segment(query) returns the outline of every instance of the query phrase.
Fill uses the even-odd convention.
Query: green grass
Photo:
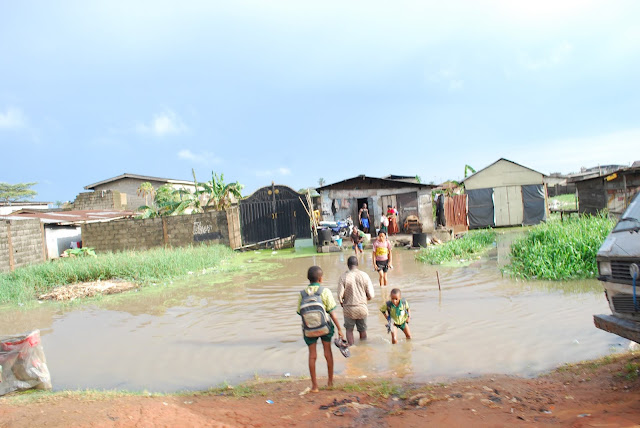
[[[444,263],[449,261],[466,259],[480,254],[487,250],[495,242],[496,234],[493,229],[483,229],[469,232],[462,237],[437,246],[431,246],[421,249],[416,255],[416,259],[422,262],[436,265]]]
[[[576,209],[577,205],[576,196],[575,194],[562,194],[564,195],[559,195],[550,198],[550,206],[556,206],[561,209]]]
[[[615,224],[615,220],[611,219],[604,213],[594,216],[571,217],[563,222],[551,222],[539,225],[531,229],[525,237],[519,239],[512,243],[510,257],[511,263],[505,267],[504,271],[514,277],[529,279],[537,279],[558,280],[592,278],[597,275],[596,253]]]
[[[143,285],[186,276],[190,271],[198,273],[216,268],[234,256],[233,250],[221,245],[199,245],[199,246],[170,249],[159,248],[145,251],[134,251],[100,254],[97,258],[89,257],[62,259],[17,269],[13,272],[0,274],[0,304],[29,302],[36,299],[38,295],[49,291],[57,286],[89,281],[119,279],[130,281]]]

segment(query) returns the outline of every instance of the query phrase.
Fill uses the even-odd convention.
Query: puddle
[[[307,350],[301,336],[299,317],[296,313],[297,292],[304,287],[307,267],[316,263],[325,271],[325,285],[336,291],[338,277],[346,268],[346,259],[353,253],[345,252],[301,258],[272,256],[261,258],[274,265],[262,275],[257,271],[230,274],[228,282],[209,275],[190,277],[182,284],[70,305],[44,304],[32,309],[6,310],[1,313],[0,335],[19,333],[40,327],[54,389],[123,389],[162,392],[203,389],[226,382],[235,384],[257,376],[268,377],[291,373],[292,377],[308,375]],[[349,377],[391,375],[421,381],[435,381],[461,376],[493,373],[532,376],[564,363],[596,358],[624,348],[629,342],[593,327],[592,314],[610,312],[598,280],[563,282],[522,282],[502,277],[498,267],[505,264],[508,236],[484,259],[474,261],[463,267],[436,267],[414,262],[414,251],[397,249],[394,254],[394,269],[389,273],[390,287],[400,287],[412,310],[412,341],[391,346],[384,319],[377,308],[382,302],[376,274],[371,267],[370,252],[360,256],[361,266],[374,280],[377,296],[369,306],[369,340],[351,348],[352,357],[346,360],[334,349],[336,375]],[[326,376],[325,360],[319,355],[318,376]],[[343,320],[342,311],[338,308],[338,319]],[[438,291],[437,270],[442,289]]]

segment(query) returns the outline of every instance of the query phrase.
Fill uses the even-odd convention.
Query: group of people
[[[385,234],[392,235],[399,233],[398,218],[398,212],[396,208],[390,205],[388,205],[386,214],[383,214],[380,219],[380,230],[385,232]],[[358,214],[360,227],[364,233],[369,233],[371,228],[370,219],[370,215],[366,202],[360,209]]]
[[[302,317],[303,338],[309,349],[309,369],[312,383],[311,392],[318,392],[318,387],[316,375],[317,341],[321,338],[328,371],[328,386],[333,387],[333,359],[331,347],[331,341],[336,328],[338,335],[337,346],[343,341],[347,347],[354,344],[354,327],[358,331],[360,340],[367,340],[368,302],[376,296],[370,277],[358,268],[358,257],[350,256],[347,261],[348,270],[340,276],[338,283],[337,299],[343,309],[344,321],[344,333],[340,325],[335,312],[337,304],[330,289],[322,286],[323,272],[319,266],[309,267],[307,275],[310,284],[299,293],[297,313]],[[409,304],[402,296],[400,289],[395,288],[390,291],[389,299],[379,308],[388,322],[393,344],[397,343],[397,329],[402,330],[407,339],[411,339],[409,325],[410,319]],[[379,272],[390,265],[390,259],[385,263],[380,263],[374,259],[374,264]]]

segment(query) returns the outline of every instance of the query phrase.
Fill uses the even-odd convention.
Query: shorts
[[[395,326],[399,329],[404,331],[404,330],[406,326],[406,322],[399,325],[394,323]]]
[[[318,338],[319,338],[324,342],[331,342],[331,339],[334,333],[334,327],[333,322],[329,324],[330,329],[329,333],[326,335],[318,337],[311,338],[303,335],[304,340],[307,346],[317,343]]]
[[[369,220],[364,218],[362,218],[361,221],[363,228],[369,228]]]
[[[357,243],[359,244],[355,244],[351,247],[354,249],[356,248],[356,245],[358,249],[363,250],[363,243]]]
[[[343,321],[345,321],[344,326],[346,330],[353,330],[354,326],[356,326],[358,332],[363,332],[367,330],[367,320],[366,318],[362,319],[355,319],[349,318],[345,316]]]
[[[376,260],[376,266],[377,266],[379,270],[382,270],[385,274],[388,270],[388,260],[380,261]]]

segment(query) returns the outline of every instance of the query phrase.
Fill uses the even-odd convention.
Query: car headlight
[[[602,262],[598,262],[598,264],[599,272],[600,276],[612,276],[611,263],[606,261],[600,261]]]

